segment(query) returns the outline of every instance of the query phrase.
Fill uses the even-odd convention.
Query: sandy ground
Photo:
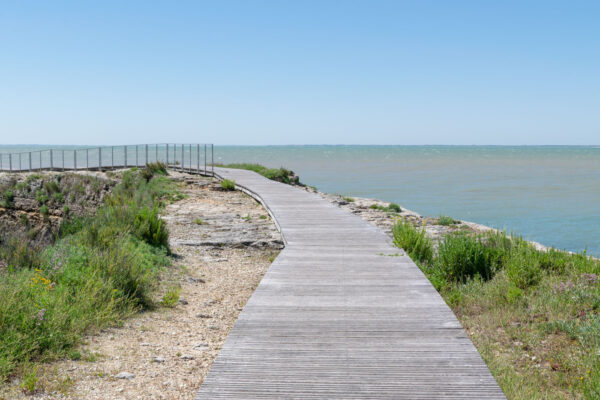
[[[173,267],[163,273],[158,298],[172,285],[179,285],[181,289],[180,302],[173,308],[161,307],[155,310],[141,313],[127,320],[122,327],[107,329],[86,339],[86,344],[79,349],[82,357],[79,361],[65,360],[39,366],[38,392],[33,396],[22,395],[17,380],[6,385],[0,391],[0,399],[192,399],[207,373],[241,311],[281,247],[281,239],[267,213],[255,200],[240,192],[224,192],[211,179],[174,173],[174,177],[182,182],[184,192],[188,197],[167,207],[164,214],[171,234],[170,240],[175,257]]]

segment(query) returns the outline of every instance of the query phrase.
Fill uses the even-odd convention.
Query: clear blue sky
[[[0,10],[0,143],[95,144],[178,141],[239,144],[600,144],[600,2],[596,1],[297,1],[70,1],[4,1]]]

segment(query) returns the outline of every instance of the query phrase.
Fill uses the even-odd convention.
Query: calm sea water
[[[546,245],[573,251],[583,251],[586,247],[591,254],[600,255],[600,147],[542,146],[290,146],[215,146],[215,162],[255,162],[274,167],[284,166],[297,172],[303,182],[317,187],[322,191],[396,202],[423,215],[436,216],[442,214],[511,231]],[[0,146],[0,151],[16,151],[14,146]],[[28,146],[17,150],[30,150]]]

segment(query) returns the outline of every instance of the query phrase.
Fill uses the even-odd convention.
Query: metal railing
[[[163,144],[149,144],[114,146],[91,147],[79,149],[53,149],[11,153],[0,153],[0,171],[11,172],[20,172],[50,170],[56,171],[79,170],[107,170],[134,167],[140,167],[152,162],[163,162],[170,168],[207,175],[214,176],[214,144]]]

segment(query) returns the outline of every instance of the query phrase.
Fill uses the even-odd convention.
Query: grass
[[[341,196],[343,200],[350,203],[351,202],[355,202],[355,199],[351,197],[345,196]]]
[[[169,288],[163,297],[161,303],[164,307],[172,308],[176,306],[180,298],[180,296],[181,288],[177,286],[172,286],[174,287]]]
[[[235,190],[235,187],[236,185],[234,180],[225,179],[221,181],[221,187],[222,189],[227,191],[231,191]]]
[[[538,250],[518,236],[507,237],[504,233],[496,232],[474,235],[459,233],[449,234],[440,245],[437,253],[430,258],[418,255],[433,253],[432,245],[420,239],[421,232],[407,223],[399,222],[394,229],[395,242],[411,255],[456,314],[509,399],[562,399],[575,398],[600,399],[600,286],[599,282],[600,264],[585,253],[571,254],[553,249],[546,252]]]
[[[0,246],[0,262],[6,266],[0,270],[0,341],[0,382],[16,374],[27,378],[28,365],[69,356],[84,334],[94,332],[106,326],[117,324],[131,314],[154,306],[152,295],[159,269],[169,264],[168,233],[157,212],[171,199],[175,191],[174,183],[159,174],[148,179],[139,171],[126,171],[121,182],[106,198],[104,204],[93,216],[65,219],[54,243],[42,250],[34,249],[25,241],[7,241]]]
[[[301,185],[297,176],[293,175],[291,171],[284,168],[269,168],[259,164],[249,163],[234,163],[230,164],[220,164],[218,165],[226,168],[241,169],[250,170],[260,174],[264,176],[269,179],[288,184]]]
[[[458,221],[448,216],[442,215],[441,214],[438,218],[438,222],[437,223],[438,225],[447,226],[455,225],[460,223],[460,221]]]
[[[401,207],[397,204],[395,203],[391,203],[387,206],[382,206],[378,204],[372,204],[369,208],[386,212],[391,213],[401,213],[402,211]]]
[[[204,224],[204,221],[200,218],[196,218],[195,220],[195,224],[200,225]]]

